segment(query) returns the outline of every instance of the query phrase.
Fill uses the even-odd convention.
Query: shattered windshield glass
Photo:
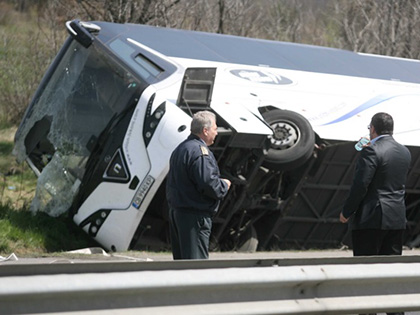
[[[78,189],[85,171],[86,163],[99,136],[118,114],[124,111],[132,100],[140,97],[140,91],[147,83],[141,82],[104,52],[97,44],[86,49],[76,42],[72,41],[46,83],[41,87],[42,91],[38,91],[17,133],[14,153],[19,161],[27,160],[39,177],[37,185],[36,195],[31,205],[31,211],[44,211],[53,216],[57,216],[68,210]]]

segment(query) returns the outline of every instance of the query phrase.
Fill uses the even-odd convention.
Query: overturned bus
[[[420,61],[362,54],[328,48],[142,25],[74,21],[66,23],[69,36],[42,80],[23,118],[15,138],[15,153],[19,161],[26,160],[38,177],[36,195],[31,206],[34,211],[44,211],[54,217],[69,212],[74,222],[107,250],[118,251],[130,249],[163,249],[169,247],[168,224],[168,210],[165,198],[165,178],[168,171],[170,154],[177,145],[188,136],[192,113],[208,109],[217,115],[218,135],[212,149],[218,161],[222,175],[232,181],[233,185],[214,219],[211,248],[215,250],[264,250],[288,248],[330,248],[348,244],[347,226],[339,222],[338,217],[350,186],[357,152],[353,144],[367,132],[366,127],[374,113],[384,111],[393,115],[395,122],[395,139],[410,148],[413,158],[407,184],[408,227],[405,239],[407,245],[415,246],[419,243],[420,163],[419,159],[420,119],[418,108],[420,101]]]

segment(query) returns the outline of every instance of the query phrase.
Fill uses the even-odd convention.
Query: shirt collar
[[[383,138],[391,135],[387,134],[383,134],[385,135],[381,135],[375,138],[370,141],[371,145],[372,145],[378,140],[381,138]]]

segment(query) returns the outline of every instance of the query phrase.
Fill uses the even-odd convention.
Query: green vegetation
[[[94,246],[98,245],[75,225],[70,218],[65,215],[58,218],[51,217],[44,213],[39,213],[33,214],[29,209],[30,203],[34,195],[36,187],[36,177],[25,163],[18,164],[12,154],[13,146],[13,136],[16,128],[0,129],[0,238],[0,256],[6,256],[14,252],[17,256],[28,255],[42,255],[46,253],[65,251]]]
[[[92,241],[76,226],[65,216],[57,218],[53,218],[43,213],[38,213],[34,215],[26,208],[16,209],[9,204],[0,204],[0,254],[4,256],[13,253],[20,255],[41,255],[44,253],[65,251],[92,246],[95,246]]]
[[[26,164],[18,164],[15,158],[12,154],[13,146],[13,139],[16,128],[8,128],[4,129],[0,129],[0,157],[1,155],[0,164],[0,203],[15,207],[16,208],[23,208],[27,207],[34,195],[36,183],[36,177]]]
[[[0,2],[0,36],[2,39],[0,45],[0,128],[13,126],[18,124],[24,113],[44,73],[56,54],[59,46],[63,43],[64,39],[67,35],[63,27],[54,27],[50,29],[48,23],[43,17],[38,15],[36,6],[26,12],[17,12],[11,4]],[[59,28],[60,33],[56,33]]]
[[[14,252],[17,256],[28,255],[42,255],[48,253],[65,251],[97,245],[66,216],[53,218],[44,213],[33,214],[29,209],[36,190],[36,176],[25,163],[18,164],[13,155],[13,138],[19,122],[45,70],[57,52],[57,47],[59,47],[67,35],[62,27],[49,29],[50,25],[37,14],[35,7],[25,12],[17,12],[10,3],[2,2],[0,6],[0,34],[2,38],[0,45],[0,107],[0,256],[6,256]],[[61,33],[57,33],[58,28]]]

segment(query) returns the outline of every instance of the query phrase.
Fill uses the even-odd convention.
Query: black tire
[[[253,253],[257,251],[258,245],[258,239],[256,230],[254,226],[252,224],[246,231],[244,235],[242,235],[242,242],[239,247],[238,245],[237,252],[244,252]]]
[[[304,164],[313,155],[315,140],[315,134],[308,120],[298,113],[286,110],[275,109],[263,113],[262,115],[265,120],[273,129],[273,134],[270,138],[271,144],[263,166],[276,170],[292,170]]]

